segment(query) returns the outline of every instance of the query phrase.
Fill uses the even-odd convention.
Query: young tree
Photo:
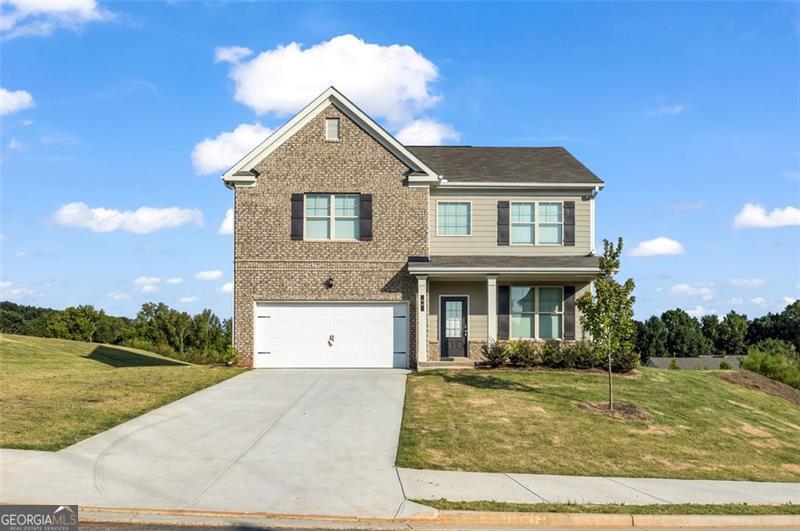
[[[719,328],[719,335],[717,344],[720,352],[726,355],[745,355],[747,352],[746,336],[748,327],[748,322],[746,316],[738,314],[734,311],[730,311],[724,318]]]
[[[637,336],[637,348],[639,353],[642,357],[642,361],[646,362],[649,358],[665,356],[667,353],[667,340],[668,332],[667,328],[661,319],[657,316],[651,316],[646,322],[642,324]]]
[[[609,411],[613,411],[612,357],[630,352],[634,345],[635,337],[635,329],[633,319],[633,304],[636,299],[632,295],[635,285],[633,279],[628,279],[622,284],[616,281],[615,275],[619,272],[623,241],[620,237],[617,244],[604,240],[604,252],[599,262],[601,272],[594,284],[594,293],[586,293],[577,300],[576,304],[581,312],[581,320],[584,330],[588,331],[596,345],[598,352],[608,360],[608,389]]]

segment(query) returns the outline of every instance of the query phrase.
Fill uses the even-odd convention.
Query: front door
[[[440,311],[441,319],[440,341],[441,357],[467,357],[467,297],[442,297]]]

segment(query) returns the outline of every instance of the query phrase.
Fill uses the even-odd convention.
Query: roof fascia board
[[[521,273],[570,274],[600,273],[599,267],[556,268],[552,267],[475,267],[418,266],[409,264],[409,272],[413,274],[448,273],[464,274],[481,273]]]
[[[453,182],[447,181],[445,177],[439,183],[439,187],[455,189],[460,188],[556,188],[569,188],[591,190],[598,190],[604,187],[604,183],[561,183],[517,182]]]

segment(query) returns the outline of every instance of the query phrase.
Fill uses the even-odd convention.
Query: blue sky
[[[664,3],[602,4],[275,4],[208,2],[78,2],[55,11],[5,3],[1,8],[2,161],[2,264],[0,298],[56,308],[88,302],[115,314],[133,316],[143,301],[157,300],[194,313],[206,307],[230,316],[231,236],[218,233],[233,196],[220,182],[221,169],[244,148],[283,123],[300,104],[334,83],[403,140],[477,145],[563,145],[608,183],[598,198],[597,236],[626,239],[623,274],[636,278],[637,318],[678,306],[695,313],[738,311],[753,316],[780,309],[800,293],[800,16],[795,4]],[[338,79],[355,80],[350,92]]]

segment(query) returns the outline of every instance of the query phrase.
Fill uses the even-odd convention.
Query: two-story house
[[[424,362],[478,358],[483,342],[513,338],[575,340],[583,336],[574,300],[589,289],[599,270],[594,252],[595,198],[604,183],[563,148],[404,146],[333,87],[328,89],[223,175],[225,184],[234,190],[234,343],[245,365],[257,367],[413,367]]]

